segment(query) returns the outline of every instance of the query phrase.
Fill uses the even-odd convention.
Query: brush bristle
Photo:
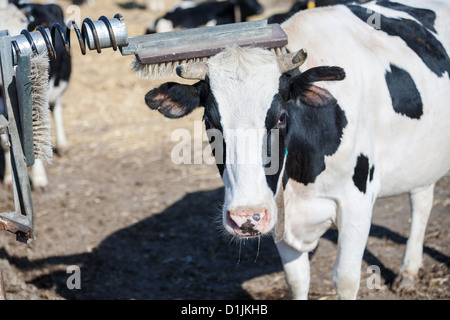
[[[32,114],[33,128],[33,136],[34,154],[36,159],[39,159],[46,163],[51,163],[53,154],[52,145],[50,121],[49,99],[48,95],[49,85],[49,76],[48,72],[49,68],[49,61],[47,53],[46,52],[31,57],[31,74],[30,78],[31,84]]]
[[[268,49],[276,55],[276,56],[280,56],[287,53],[287,51],[286,47],[276,47]]]
[[[136,72],[137,76],[142,78],[147,77],[151,79],[162,79],[170,77],[177,77],[176,73],[176,69],[179,65],[190,63],[207,61],[209,57],[203,57],[201,58],[197,58],[181,60],[162,63],[154,64],[141,64],[136,58],[132,63],[132,70]]]
[[[134,59],[131,65],[132,70],[135,71],[138,77],[143,78],[147,77],[151,79],[162,79],[172,77],[177,77],[176,72],[177,67],[183,64],[207,61],[210,57],[203,57],[199,58],[195,58],[161,63],[151,64],[146,64],[140,63],[137,58]],[[274,48],[270,48],[268,49],[276,55],[279,56],[287,52],[285,47],[276,47]]]

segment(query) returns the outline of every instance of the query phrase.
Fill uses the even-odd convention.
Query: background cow
[[[299,73],[297,68],[304,59],[304,52],[281,57],[282,63],[272,53],[258,48],[246,49],[232,47],[202,63],[181,66],[176,70],[180,76],[191,79],[194,73],[200,81],[192,85],[170,82],[148,92],[145,99],[148,106],[171,118],[183,117],[199,106],[204,106],[205,125],[211,138],[223,137],[222,156],[215,158],[225,186],[225,199],[223,207],[223,225],[226,230],[237,237],[255,237],[271,232],[279,219],[276,201],[284,188],[285,223],[283,240],[277,244],[288,282],[294,298],[307,299],[310,279],[308,253],[316,247],[319,239],[330,226],[336,225],[339,231],[337,256],[333,274],[333,283],[339,298],[356,299],[361,277],[361,262],[369,233],[373,205],[377,197],[409,193],[411,204],[411,228],[406,250],[396,283],[397,288],[409,288],[415,284],[422,261],[423,241],[427,222],[433,203],[434,184],[450,169],[450,132],[449,128],[450,74],[450,29],[446,27],[450,16],[450,5],[444,1],[377,1],[362,5],[353,4],[307,10],[295,15],[282,25],[289,38],[289,50],[294,53],[301,48],[307,48],[309,57]],[[265,136],[256,134],[250,149],[262,160],[255,164],[245,160],[245,143],[235,134],[236,130],[266,132]],[[266,169],[275,164],[277,171],[268,175]],[[278,134],[277,144],[264,143]],[[206,70],[199,77],[197,70]]]
[[[237,22],[246,21],[248,17],[263,13],[263,7],[259,4],[257,0],[237,0],[217,1],[213,0],[199,3],[192,1],[183,1],[175,6],[175,7],[163,16],[150,23],[147,29],[147,33],[164,32],[171,31],[175,28],[192,28],[202,26],[211,26]]]
[[[283,22],[287,20],[299,11],[307,9],[309,0],[298,0],[293,3],[290,9],[286,12],[280,13],[275,14],[269,17],[268,18],[268,23],[277,23],[281,24]],[[363,3],[371,0],[315,0],[314,3],[315,7],[320,7],[333,5],[338,4],[342,4],[355,2],[358,3]]]

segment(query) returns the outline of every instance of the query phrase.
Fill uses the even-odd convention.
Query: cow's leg
[[[31,169],[31,179],[34,191],[35,190],[45,191],[46,188],[48,184],[48,180],[44,164],[42,160],[38,159],[36,159],[34,164]]]
[[[406,249],[398,277],[394,283],[394,289],[407,290],[413,289],[418,279],[418,272],[422,264],[423,248],[424,238],[428,220],[432,209],[434,193],[434,189],[435,183],[426,187],[414,191],[410,193],[411,217],[410,234],[407,243]]]
[[[64,129],[63,120],[63,110],[62,93],[56,100],[52,112],[55,127],[56,141],[56,147],[58,155],[62,155],[67,152],[68,147],[67,146],[67,141]]]
[[[333,274],[333,281],[335,289],[339,299],[356,299],[359,288],[361,275],[361,264],[368,237],[370,230],[372,210],[372,204],[362,199],[357,200],[353,199],[353,206],[348,206],[344,210],[342,207],[338,216],[338,227],[339,231],[338,244],[338,252]]]
[[[11,160],[9,143],[8,138],[6,133],[0,135],[1,139],[1,147],[3,148],[5,165],[4,171],[3,184],[6,186],[11,186],[12,184],[12,171]]]
[[[308,299],[308,294],[310,279],[310,267],[308,253],[306,252],[302,253],[288,245],[283,241],[276,244],[279,252],[284,269],[287,282],[290,288],[292,295],[292,299],[304,300]]]

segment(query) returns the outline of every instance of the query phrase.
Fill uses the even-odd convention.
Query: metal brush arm
[[[164,51],[168,51],[182,47],[196,47],[204,45],[209,45],[213,41],[220,41],[224,39],[227,41],[238,41],[243,38],[244,32],[248,36],[255,38],[263,36],[269,36],[271,33],[271,29],[267,27],[267,20],[254,21],[221,25],[209,27],[204,27],[151,34],[137,36],[129,38],[129,44],[125,47],[121,47],[121,51],[123,55],[127,55],[141,53],[150,53]]]
[[[83,22],[81,31],[73,20],[68,23],[66,31],[57,24],[53,24],[51,30],[38,26],[37,31],[29,32],[23,29],[22,34],[12,37],[13,50],[13,61],[16,66],[20,54],[42,53],[46,50],[51,58],[55,58],[56,53],[54,47],[57,33],[66,47],[66,53],[70,56],[70,31],[74,30],[78,38],[82,53],[86,53],[86,43],[90,50],[96,49],[100,54],[101,49],[112,47],[115,51],[119,48],[122,55],[135,55],[140,64],[156,64],[189,59],[214,55],[231,45],[263,47],[268,49],[284,47],[287,43],[287,36],[278,24],[268,24],[267,20],[261,20],[228,24],[210,27],[204,27],[131,37],[129,38],[126,26],[121,15],[117,14],[111,19],[101,16],[96,22],[86,18]]]
[[[51,29],[38,26],[36,31],[30,32],[23,30],[21,34],[12,37],[12,49],[14,66],[18,64],[18,56],[22,54],[39,54],[47,51],[51,58],[55,58],[56,54],[54,47],[57,35],[66,47],[66,54],[70,55],[70,33],[73,29],[78,39],[78,43],[84,55],[86,52],[86,44],[89,49],[99,52],[104,48],[113,48],[115,51],[119,47],[128,45],[128,32],[122,16],[117,14],[111,19],[101,16],[96,22],[88,18],[83,20],[81,31],[73,20],[69,22],[66,29],[56,23],[52,25]]]
[[[226,47],[233,45],[258,47],[270,49],[287,45],[287,36],[278,24],[268,24],[266,20],[253,21],[190,29],[144,35],[129,38],[128,45],[120,48],[122,55],[129,55],[134,54],[140,63],[145,64],[156,64],[215,55]]]

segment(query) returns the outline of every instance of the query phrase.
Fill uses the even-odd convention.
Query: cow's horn
[[[278,57],[277,60],[280,72],[283,73],[287,72],[299,67],[300,66],[304,63],[307,57],[307,53],[305,49],[302,49],[296,52],[288,53]]]
[[[183,78],[188,79],[192,79],[205,80],[207,72],[208,72],[208,67],[206,63],[204,62],[197,62],[193,63],[183,64],[177,67],[176,70],[177,75]]]

